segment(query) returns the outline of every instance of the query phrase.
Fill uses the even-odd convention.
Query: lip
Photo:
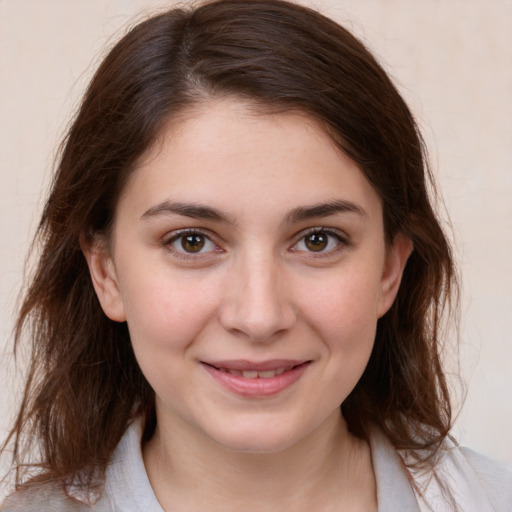
[[[290,368],[307,362],[309,361],[303,360],[279,359],[275,359],[257,362],[243,359],[238,359],[236,360],[204,361],[203,363],[207,364],[216,368],[224,368],[229,370],[250,371],[269,371],[276,370],[280,368]]]
[[[213,378],[217,382],[230,392],[243,397],[267,397],[275,395],[285,390],[297,382],[306,370],[311,361],[305,360],[276,359],[258,362],[245,360],[201,361],[201,365]],[[269,372],[276,371],[281,372],[273,376],[262,378],[258,376],[246,377],[242,375],[230,373],[230,371],[237,372]]]

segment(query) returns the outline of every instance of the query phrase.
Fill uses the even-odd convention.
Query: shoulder
[[[499,463],[468,448],[461,448],[460,453],[476,476],[493,505],[496,511],[508,511],[512,510],[512,467]]]
[[[375,427],[370,432],[369,438],[377,484],[379,510],[388,511],[401,510],[427,512],[461,511],[466,512],[512,512],[512,468],[506,466],[466,448],[460,448],[448,439],[439,451],[432,468],[416,464],[421,458],[421,453],[405,450],[397,450],[381,430]]]
[[[0,508],[0,512],[37,512],[50,511],[54,512],[67,511],[71,512],[85,510],[81,507],[83,505],[69,498],[65,493],[62,487],[54,483],[46,483],[44,484],[34,484],[28,485],[15,492],[7,498]]]
[[[65,486],[61,483],[52,482],[38,483],[31,483],[21,488],[10,496],[0,507],[0,512],[110,512],[116,510],[141,510],[162,511],[154,495],[145,470],[141,450],[142,421],[137,420],[130,424],[118,445],[107,467],[105,476],[98,480],[98,486],[94,489],[84,489],[79,485],[72,484]]]
[[[431,472],[410,471],[419,491],[420,499],[431,505],[444,501],[440,498],[448,496],[448,500],[457,505],[457,509],[470,512],[510,512],[512,508],[512,471],[506,466],[466,448],[460,448],[449,442],[441,449],[437,463]],[[434,510],[438,509],[434,506]]]
[[[110,510],[102,500],[94,505],[89,506],[68,496],[65,491],[63,486],[54,482],[48,482],[44,483],[36,483],[27,485],[12,494],[4,501],[0,507],[0,512],[106,512]]]

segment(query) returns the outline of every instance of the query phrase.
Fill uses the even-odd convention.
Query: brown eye
[[[308,253],[310,254],[317,253],[318,256],[324,256],[334,254],[339,250],[349,245],[346,239],[340,234],[332,229],[326,228],[314,228],[305,232],[295,245],[290,249],[294,252]]]
[[[328,247],[329,238],[327,234],[323,232],[313,233],[308,235],[304,238],[304,242],[307,249],[313,252],[319,252],[324,250]]]
[[[184,251],[190,253],[195,253],[199,252],[204,248],[205,244],[205,236],[200,234],[189,234],[191,235],[181,236],[181,246]]]
[[[175,255],[180,257],[199,258],[214,253],[221,253],[222,251],[210,238],[207,234],[204,234],[199,231],[191,230],[184,230],[177,233],[168,240],[163,239],[163,245]]]

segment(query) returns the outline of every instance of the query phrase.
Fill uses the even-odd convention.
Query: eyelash
[[[312,227],[300,233],[297,240],[291,250],[294,252],[304,252],[308,254],[308,257],[320,258],[329,257],[336,254],[344,248],[350,245],[348,237],[336,229],[323,227]],[[317,252],[310,250],[295,249],[299,243],[303,242],[312,235],[326,235],[336,240],[336,247],[329,250],[322,250]]]
[[[212,239],[211,234],[200,229],[194,228],[196,229],[186,229],[171,233],[170,236],[165,238],[162,242],[162,246],[174,255],[180,258],[187,259],[196,259],[201,256],[203,257],[212,252],[222,252],[222,250]],[[198,235],[205,239],[205,243],[210,243],[216,248],[212,251],[199,251],[196,253],[179,250],[173,246],[174,243],[184,239],[184,237]]]
[[[307,253],[309,257],[319,258],[331,256],[335,254],[350,244],[346,236],[342,234],[337,230],[331,228],[319,227],[313,227],[302,232],[297,236],[296,241],[290,250],[292,252],[300,252]],[[204,257],[214,252],[216,253],[224,251],[212,240],[210,233],[197,228],[195,229],[186,229],[174,232],[167,237],[162,241],[162,246],[179,258],[188,259],[196,259],[199,257]],[[203,251],[201,250],[196,253],[179,250],[172,245],[188,236],[193,236],[198,235],[205,238],[205,243],[210,243],[216,247],[213,251]],[[337,246],[327,251],[323,250],[316,252],[312,250],[297,249],[298,245],[312,235],[325,235],[336,240]]]

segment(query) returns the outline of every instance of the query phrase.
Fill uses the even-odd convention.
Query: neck
[[[157,424],[155,434],[142,450],[149,478],[156,495],[164,510],[172,510],[178,502],[182,510],[239,511],[242,506],[244,511],[279,510],[290,508],[295,511],[325,511],[345,509],[359,510],[355,502],[362,502],[366,510],[376,509],[375,494],[375,485],[369,449],[366,443],[351,435],[341,414],[336,414],[303,440],[276,453],[242,453],[229,450],[210,439],[198,439],[194,432],[161,422]]]

